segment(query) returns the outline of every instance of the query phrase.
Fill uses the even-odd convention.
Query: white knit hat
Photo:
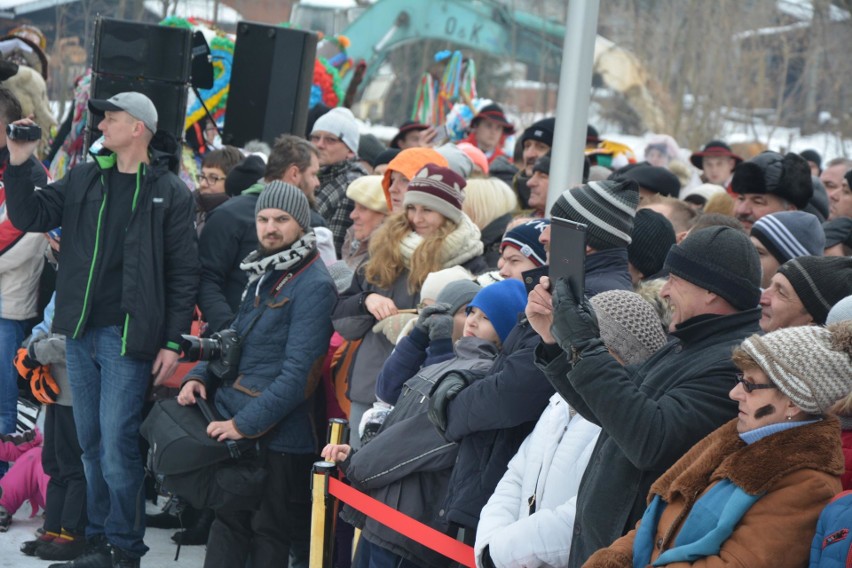
[[[753,335],[742,343],[741,348],[752,357],[775,385],[801,409],[809,414],[822,415],[838,400],[848,395],[852,389],[852,320],[825,327],[817,326],[806,326],[780,329],[763,336]]]
[[[348,108],[342,107],[336,107],[327,112],[315,121],[311,134],[318,132],[328,132],[340,138],[349,149],[356,154],[358,153],[360,138],[358,124],[353,114]]]

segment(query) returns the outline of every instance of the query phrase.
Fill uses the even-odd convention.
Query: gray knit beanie
[[[826,319],[826,325],[828,325],[839,322],[852,320],[852,295],[850,295],[836,303],[830,310]]]
[[[300,189],[288,183],[276,180],[266,185],[258,198],[255,209],[255,216],[263,209],[273,208],[285,211],[295,219],[302,229],[306,231],[310,230],[310,208],[306,197]]]
[[[564,191],[551,208],[551,216],[562,218],[588,225],[588,245],[597,250],[603,250],[627,246],[631,241],[634,219],[639,201],[638,185],[632,180],[615,181],[606,180],[592,182]]]
[[[601,337],[606,347],[615,352],[625,365],[641,364],[667,343],[667,337],[663,329],[662,323],[655,310],[648,302],[636,293],[623,290],[612,290],[595,295],[590,301],[597,315]]]
[[[753,335],[742,343],[741,348],[752,357],[775,385],[800,408],[807,413],[817,415],[825,414],[836,401],[848,395],[852,389],[852,322],[848,321],[831,325],[827,328],[819,326],[805,326],[780,329],[763,336]]]
[[[666,259],[664,270],[722,297],[738,310],[746,310],[756,308],[760,299],[761,267],[758,253],[749,238],[741,231],[725,226],[712,226],[690,233],[685,240],[671,248]]]
[[[814,322],[821,325],[825,323],[828,314],[833,305],[848,295],[852,294],[852,257],[842,257],[802,256],[788,261],[779,268],[778,272],[787,278],[807,312],[813,317]]]
[[[453,315],[462,307],[470,303],[476,295],[482,288],[473,281],[464,279],[451,282],[445,286],[437,296],[436,303],[442,303],[451,305],[450,314]]]

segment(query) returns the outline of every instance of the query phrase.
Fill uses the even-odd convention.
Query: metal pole
[[[309,568],[330,568],[332,556],[334,537],[334,519],[336,515],[337,505],[336,499],[328,494],[329,477],[336,474],[336,465],[330,462],[320,461],[314,463],[312,477],[312,500],[311,537],[309,563]]]
[[[557,102],[556,120],[549,181],[549,189],[546,212],[548,216],[552,205],[563,191],[582,181],[586,129],[587,125],[599,5],[599,0],[569,0]]]
[[[350,432],[347,419],[333,418],[329,420],[327,432],[327,444],[348,444]]]

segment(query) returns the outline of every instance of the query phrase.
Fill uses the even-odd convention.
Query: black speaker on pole
[[[192,54],[191,46],[192,35],[190,30],[160,26],[100,17],[96,22],[93,55],[93,71],[90,98],[106,99],[120,92],[131,91],[141,92],[151,99],[158,111],[158,129],[170,133],[178,142],[183,138]],[[103,117],[89,112],[87,148],[101,135],[96,127]]]
[[[240,22],[237,27],[236,39],[222,142],[242,147],[250,140],[259,139],[271,144],[278,135],[286,133],[303,136],[306,124],[316,53],[317,37],[314,33],[249,22]]]

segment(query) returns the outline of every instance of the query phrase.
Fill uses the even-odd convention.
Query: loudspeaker
[[[91,98],[100,99],[106,99],[120,92],[131,91],[137,91],[149,97],[156,107],[158,114],[158,129],[168,132],[174,136],[179,142],[183,136],[186,115],[187,99],[188,93],[186,84],[145,80],[128,77],[93,74],[91,86]],[[97,132],[97,124],[103,117],[90,112],[90,119],[89,126],[93,132]]]
[[[189,81],[190,75],[191,47],[192,35],[189,29],[160,26],[107,18],[100,18],[96,20],[93,60],[93,73],[119,75],[143,78],[150,80],[185,83]]]
[[[317,37],[314,33],[249,22],[239,22],[237,29],[229,92],[224,124],[223,143],[242,146],[250,140],[259,139],[272,144],[277,136],[286,133],[303,136],[305,131],[316,52]]]

